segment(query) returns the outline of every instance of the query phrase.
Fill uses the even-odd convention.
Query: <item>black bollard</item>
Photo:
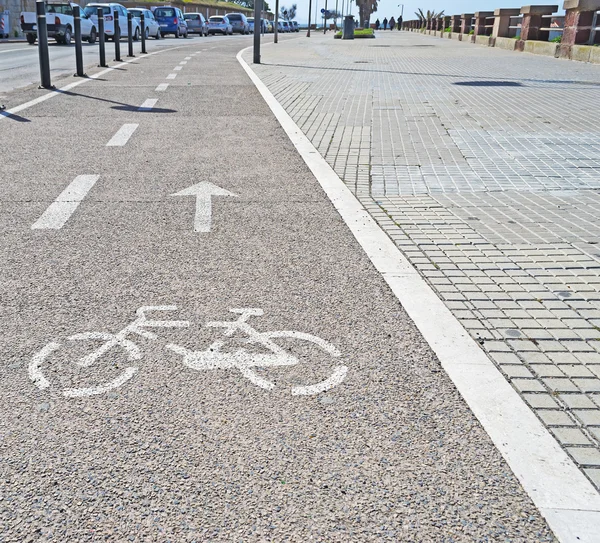
[[[114,22],[114,34],[113,38],[115,43],[115,61],[120,62],[122,61],[120,54],[120,34],[119,15],[119,11],[114,10],[113,14]]]
[[[36,8],[38,35],[38,46],[41,83],[40,88],[50,89],[54,88],[51,83],[47,29],[47,25],[45,9],[45,4],[43,0],[36,0]]]
[[[75,76],[81,77],[85,77],[87,75],[84,73],[83,60],[82,41],[81,28],[81,14],[79,5],[74,5],[73,8],[74,25],[75,37],[76,68],[76,72]]]
[[[147,53],[146,48],[146,37],[145,16],[143,12],[143,10],[140,15],[141,27],[141,51],[142,55]]]
[[[98,27],[99,37],[99,47],[100,67],[107,67],[106,61],[105,44],[104,16],[102,7],[98,7],[97,10]]]
[[[128,57],[134,57],[133,50],[133,28],[132,13],[128,11],[127,18],[128,40]]]

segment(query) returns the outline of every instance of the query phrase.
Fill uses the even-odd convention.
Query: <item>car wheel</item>
[[[139,27],[137,28],[136,28],[134,33],[133,40],[135,41],[139,41],[140,37],[140,31]]]
[[[31,45],[35,44],[37,38],[36,35],[31,34],[27,34],[26,36],[27,42]]]
[[[149,29],[150,28],[146,27],[145,34],[145,38],[146,40],[149,39],[150,35],[149,34]]]
[[[70,27],[67,27],[65,31],[64,37],[62,39],[62,43],[66,45],[70,45],[71,43],[72,36]]]
[[[175,34],[175,38],[179,38],[180,36],[179,29],[176,29]]]
[[[88,41],[90,44],[94,44],[96,42],[97,36],[97,32],[95,27],[92,27]]]
[[[159,30],[157,30],[157,32],[155,36],[155,39],[158,40],[161,38],[161,35]]]

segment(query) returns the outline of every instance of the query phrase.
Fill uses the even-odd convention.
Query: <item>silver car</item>
[[[144,13],[145,36],[146,39],[150,37],[150,36],[156,39],[161,39],[160,29],[160,25],[156,20],[151,10],[141,7],[137,8],[129,8],[128,11],[132,13],[133,17],[137,18],[141,26],[141,14]]]
[[[225,35],[232,35],[233,33],[232,26],[229,20],[226,16],[211,16],[208,21],[208,34],[210,35],[218,33]]]
[[[229,13],[225,15],[229,20],[232,26],[232,32],[239,33],[245,35],[250,33],[249,26],[247,19],[245,15],[241,13]]]
[[[208,24],[204,16],[200,13],[185,13],[184,18],[187,24],[188,28],[188,32],[191,34],[198,34],[201,36],[208,36]]]

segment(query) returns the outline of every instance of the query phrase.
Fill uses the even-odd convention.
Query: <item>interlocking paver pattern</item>
[[[600,66],[520,54],[403,32],[379,34],[376,40],[342,41],[320,36],[263,48],[263,64],[253,68],[332,167],[481,346],[592,481],[600,489],[600,133],[596,107],[600,101]]]

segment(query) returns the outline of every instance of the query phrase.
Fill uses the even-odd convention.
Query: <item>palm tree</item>
[[[359,9],[359,25],[367,27],[371,14],[377,11],[378,4],[378,0],[355,0],[357,5]]]
[[[436,12],[428,9],[425,14],[421,8],[418,8],[418,10],[415,14],[421,23],[421,28],[427,25],[427,21],[440,18],[444,15],[444,9],[440,12]]]

